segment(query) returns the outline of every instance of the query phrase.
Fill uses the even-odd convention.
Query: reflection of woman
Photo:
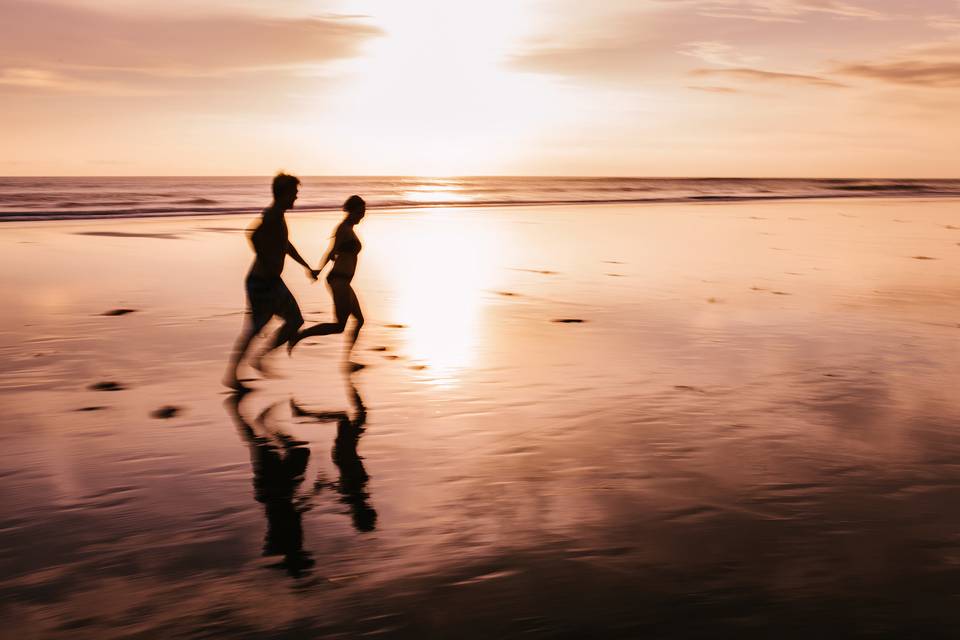
[[[299,416],[312,418],[318,422],[337,421],[337,434],[332,451],[332,459],[339,472],[339,482],[326,484],[318,478],[315,489],[321,489],[325,485],[334,488],[340,496],[340,502],[349,506],[354,526],[358,531],[367,532],[375,529],[377,517],[376,511],[368,502],[370,497],[366,487],[369,477],[365,470],[362,460],[357,451],[359,439],[363,432],[366,419],[366,409],[355,386],[350,382],[351,399],[355,414],[353,420],[345,411],[327,412],[317,412],[307,411],[293,404],[294,413]]]
[[[309,553],[303,551],[302,508],[296,502],[298,489],[303,480],[310,454],[309,449],[285,434],[267,429],[265,425],[269,413],[276,405],[272,406],[260,414],[256,422],[267,435],[260,435],[242,416],[239,407],[243,395],[235,394],[227,400],[226,405],[229,412],[234,419],[241,437],[249,444],[251,458],[255,499],[263,504],[267,521],[267,527],[263,550],[263,556],[284,556],[281,565],[292,577],[299,577],[314,564]]]
[[[322,271],[329,260],[334,263],[327,277],[327,282],[333,298],[336,322],[317,324],[302,331],[290,342],[290,350],[301,340],[313,336],[343,333],[349,316],[355,317],[355,323],[347,350],[347,363],[364,321],[358,298],[351,285],[357,267],[358,255],[362,246],[353,228],[365,217],[365,202],[359,195],[351,195],[342,206],[347,215],[338,226],[327,252],[321,261],[317,271]],[[350,366],[355,370],[363,366],[351,362]]]

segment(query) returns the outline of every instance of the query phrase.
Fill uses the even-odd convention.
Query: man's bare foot
[[[243,384],[239,378],[234,375],[225,377],[222,381],[223,385],[239,394],[249,392],[251,389]]]
[[[250,360],[250,366],[259,372],[264,378],[274,378],[279,377],[272,368],[267,365],[266,361],[267,357],[273,350],[268,350],[256,356]]]
[[[345,363],[345,368],[350,372],[356,372],[366,368],[367,365],[350,361]]]

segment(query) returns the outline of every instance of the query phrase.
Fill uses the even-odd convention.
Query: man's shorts
[[[297,326],[303,325],[304,320],[299,307],[295,299],[281,278],[265,278],[261,276],[250,274],[247,278],[245,283],[249,310],[252,316],[254,327],[258,330],[265,326],[274,315],[280,316],[287,323]]]

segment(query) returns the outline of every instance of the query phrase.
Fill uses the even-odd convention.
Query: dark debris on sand
[[[912,259],[919,260],[936,260],[936,258],[928,256],[920,255],[916,256],[912,256]]]
[[[172,240],[180,239],[179,235],[167,233],[141,233],[114,231],[82,231],[73,233],[76,235],[108,237],[125,238],[169,239]]]
[[[583,319],[577,318],[563,318],[559,319],[555,319],[551,322],[558,323],[571,324],[582,323],[587,322]]]
[[[177,406],[167,405],[151,412],[150,417],[158,419],[170,419],[180,413],[181,409]]]
[[[407,328],[407,325],[403,324],[388,324],[384,326],[387,328],[399,329],[403,329]]]
[[[91,385],[87,388],[90,390],[101,391],[119,391],[127,389],[123,384],[112,381],[102,381]]]
[[[543,275],[557,275],[558,272],[550,270],[535,269],[521,268],[516,268],[512,270]]]
[[[126,308],[115,308],[117,309],[112,309],[101,314],[103,316],[119,316],[126,315],[132,313],[134,313],[138,310]]]
[[[92,412],[104,410],[108,407],[100,406],[87,406],[74,410],[80,412]]]

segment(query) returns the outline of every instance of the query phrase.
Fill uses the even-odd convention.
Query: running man
[[[272,181],[273,203],[263,211],[261,219],[251,228],[249,236],[255,255],[253,264],[246,278],[247,312],[241,333],[236,342],[224,382],[226,386],[239,391],[245,390],[238,376],[239,366],[252,341],[263,329],[273,316],[279,316],[284,322],[271,339],[265,349],[251,359],[251,365],[263,372],[262,360],[270,352],[293,339],[304,322],[299,306],[281,277],[287,255],[303,266],[312,280],[316,281],[320,271],[312,269],[289,241],[285,213],[293,207],[298,195],[300,180],[294,176],[280,172]]]

